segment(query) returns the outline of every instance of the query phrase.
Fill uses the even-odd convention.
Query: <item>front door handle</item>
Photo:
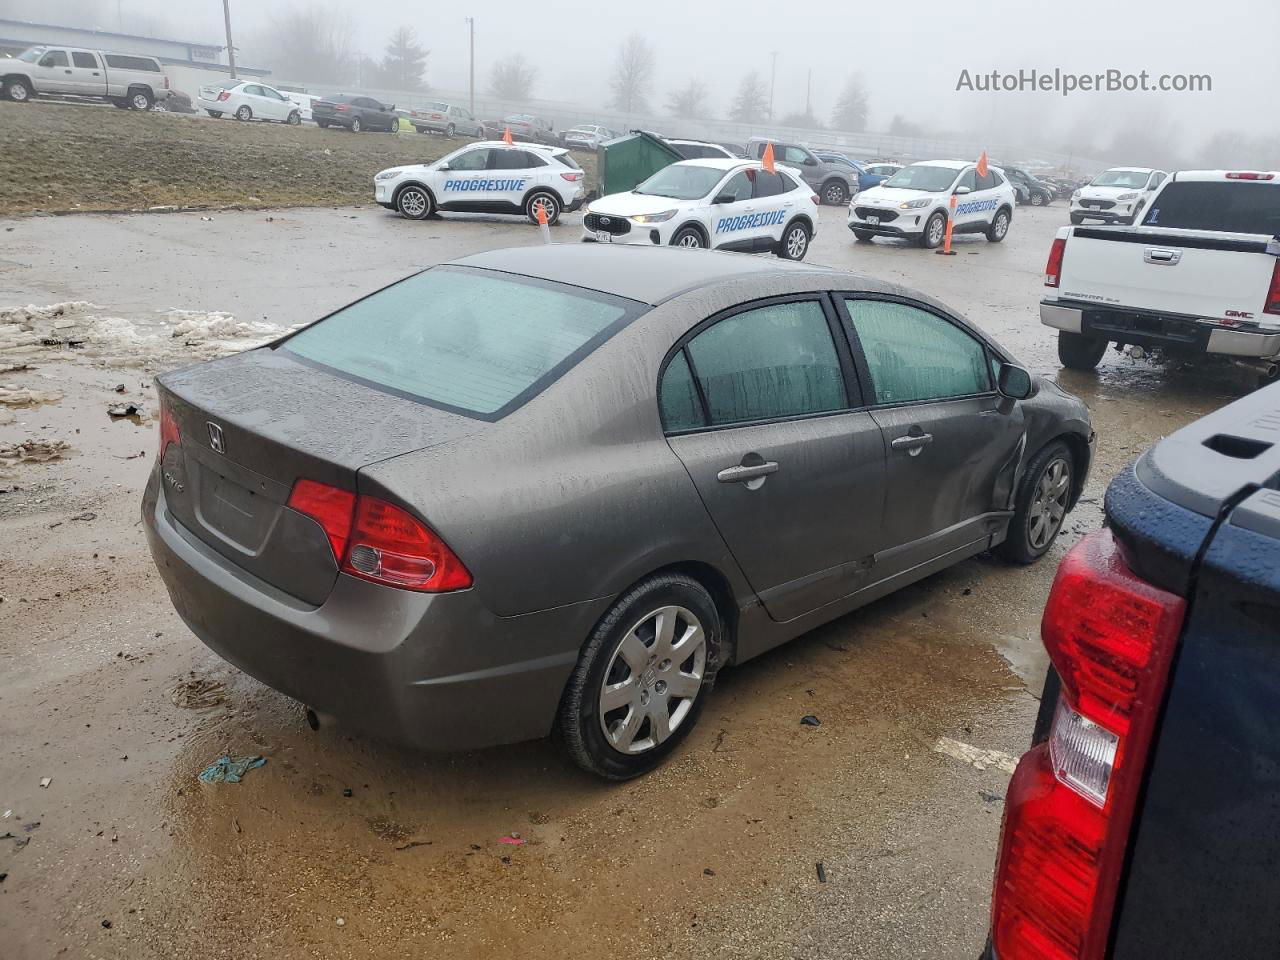
[[[906,450],[910,456],[917,456],[925,446],[933,440],[932,434],[926,433],[910,434],[898,437],[891,441],[891,447],[895,450]]]
[[[761,463],[748,465],[739,465],[723,469],[717,473],[717,479],[723,483],[749,482],[755,480],[764,478],[778,471],[779,467],[777,462],[771,461],[766,461]]]

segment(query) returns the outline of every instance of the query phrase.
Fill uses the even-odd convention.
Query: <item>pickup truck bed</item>
[[[995,885],[990,959],[1007,960],[1036,957],[1128,960],[1230,957],[1236,960],[1274,959],[1280,939],[1280,550],[1280,386],[1269,387],[1234,403],[1162,440],[1112,483],[1105,500],[1109,530],[1092,535],[1064,560],[1045,614],[1045,636],[1053,664],[1031,750],[1023,759],[1010,787]],[[1102,621],[1089,619],[1108,602],[1099,592],[1063,626],[1065,582],[1105,542],[1113,543],[1130,598],[1141,595],[1164,611],[1168,642],[1157,640],[1133,662],[1130,709],[1099,709],[1100,702],[1123,688],[1110,685],[1117,661],[1143,649],[1145,624],[1136,603],[1115,606]],[[1096,779],[1101,767],[1079,766],[1074,746],[1113,744],[1109,778]],[[1090,716],[1093,724],[1068,728],[1063,707]],[[1102,801],[1088,799],[1079,784],[1101,783]],[[1105,749],[1088,762],[1107,764]],[[1063,644],[1063,635],[1084,643]]]
[[[1064,365],[1076,369],[1093,369],[1111,343],[1137,357],[1156,353],[1182,358],[1214,354],[1234,359],[1269,381],[1280,373],[1280,204],[1280,173],[1193,172],[1173,174],[1153,198],[1141,225],[1129,227],[1065,227],[1058,232],[1046,269],[1046,295],[1041,304],[1041,322],[1059,330],[1059,355]]]

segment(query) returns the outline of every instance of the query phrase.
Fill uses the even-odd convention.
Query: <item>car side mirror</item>
[[[450,170],[450,166],[447,162],[443,162],[438,165],[436,169],[440,172],[446,172]]]
[[[1015,400],[1026,400],[1035,393],[1034,381],[1030,373],[1024,368],[1011,363],[1002,363],[999,369],[997,377],[997,389],[1002,396]]]
[[[712,200],[713,205],[726,204],[735,202],[736,198],[732,193],[723,193],[717,196]]]
[[[959,186],[954,190],[954,194],[958,196],[966,195],[972,192],[971,188],[967,186]]]
[[[817,166],[818,162],[815,158],[809,157],[804,160],[804,165],[809,166]]]

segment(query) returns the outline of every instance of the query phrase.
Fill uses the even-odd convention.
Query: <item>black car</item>
[[[995,878],[991,936],[984,960],[1041,960],[1052,958],[1272,960],[1280,940],[1280,902],[1275,867],[1280,860],[1280,821],[1276,816],[1280,761],[1280,667],[1276,655],[1280,645],[1280,447],[1275,442],[1280,416],[1280,386],[1266,387],[1183,428],[1158,443],[1112,481],[1105,498],[1106,527],[1086,537],[1062,561],[1044,612],[1041,635],[1052,661],[1030,750],[1022,757],[1008,789]]]
[[[392,132],[397,131],[399,119],[395,112],[395,106],[383,104],[373,98],[362,96],[339,95],[313,100],[312,105],[312,117],[319,127],[342,126],[356,133],[365,130]]]
[[[1056,195],[1053,187],[1022,169],[1009,166],[1001,166],[1004,172],[1019,194],[1019,202],[1024,202],[1034,206],[1045,206],[1051,204]]]

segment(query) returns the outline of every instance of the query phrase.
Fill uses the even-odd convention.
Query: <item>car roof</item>
[[[491,140],[489,141],[478,141],[466,146],[475,147],[522,149],[538,153],[555,156],[568,153],[566,148],[515,140],[512,144],[508,144],[503,140]]]
[[[545,244],[488,251],[451,261],[453,265],[497,271],[581,287],[654,306],[681,294],[729,280],[810,273],[845,275],[825,267],[719,251],[693,251],[667,246],[624,245],[567,243]]]
[[[1174,175],[1175,181],[1193,181],[1212,182],[1223,181],[1280,185],[1280,171],[1270,171],[1263,169],[1242,171],[1235,169],[1230,171],[1226,170],[1203,170],[1177,171]],[[1241,177],[1240,173],[1247,173],[1249,176]]]

